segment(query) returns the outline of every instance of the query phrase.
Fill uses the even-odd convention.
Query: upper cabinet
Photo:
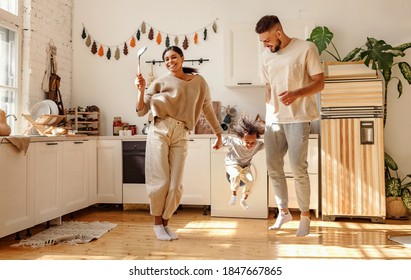
[[[264,85],[259,75],[259,57],[264,48],[263,44],[259,41],[259,37],[255,30],[256,22],[231,22],[226,25],[224,36],[224,45],[225,87],[263,87]],[[309,19],[281,19],[285,33],[290,37],[305,39],[309,37],[311,31],[314,27],[314,21]]]
[[[254,87],[256,86],[260,87],[264,86],[259,77],[258,68],[259,55],[262,49],[262,45],[259,41],[258,35],[255,31],[255,23],[251,22],[243,22],[239,23],[229,23],[227,24],[224,36],[224,43],[225,87]]]

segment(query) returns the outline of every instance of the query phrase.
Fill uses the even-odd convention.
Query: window
[[[0,0],[0,8],[4,10],[17,16],[18,16],[18,0]]]
[[[22,16],[18,15],[19,9],[18,9],[20,0],[0,0],[0,108],[6,112],[6,115],[16,115],[20,89],[19,74],[21,69],[19,60],[21,45]],[[15,132],[15,123],[14,118],[7,118],[8,123],[12,129],[12,133]]]

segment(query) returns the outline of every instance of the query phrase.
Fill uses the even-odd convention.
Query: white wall
[[[393,45],[411,41],[411,26],[408,19],[411,14],[411,3],[407,0],[348,0],[344,1],[314,0],[309,1],[303,0],[278,1],[268,0],[211,0],[193,1],[183,0],[167,1],[153,0],[149,1],[133,0],[73,0],[73,73],[71,106],[98,105],[102,111],[102,133],[110,136],[113,116],[122,116],[123,120],[137,124],[140,130],[146,118],[138,118],[135,113],[136,92],[133,83],[137,67],[136,54],[138,47],[129,49],[129,55],[117,61],[114,57],[110,60],[92,54],[81,37],[82,22],[96,40],[106,45],[116,45],[128,39],[137,29],[143,21],[164,32],[175,34],[186,34],[202,28],[217,18],[218,31],[216,35],[209,29],[209,38],[205,43],[201,40],[197,47],[192,44],[185,52],[186,59],[208,58],[211,62],[206,62],[199,66],[195,65],[208,80],[214,100],[219,100],[224,105],[237,105],[238,111],[246,111],[252,114],[260,113],[264,116],[263,89],[228,89],[223,86],[223,33],[225,24],[232,21],[256,23],[261,16],[274,13],[283,19],[314,19],[316,25],[327,25],[335,34],[334,42],[342,55],[365,42],[367,36],[382,39]],[[404,94],[399,100],[392,82],[388,102],[388,119],[385,131],[385,148],[399,163],[402,174],[411,173],[411,148],[409,144],[411,136],[411,111],[408,106],[411,102],[411,86],[404,84]],[[144,37],[143,43],[150,47],[143,57],[143,61],[160,58],[164,45],[160,46]],[[150,64],[143,63],[143,73],[147,76],[150,70]],[[154,71],[157,76],[164,72],[163,67],[154,66]],[[411,50],[407,50],[406,61],[411,64]]]
[[[45,99],[46,95],[41,86],[47,62],[47,49],[50,42],[57,48],[57,73],[61,78],[61,92],[64,104],[69,104],[71,96],[72,76],[71,77],[72,65],[72,10],[73,0],[24,0],[23,16],[24,18],[23,44],[22,99],[20,103],[22,107],[21,112],[26,114],[30,112],[30,108],[36,103]],[[18,123],[22,131],[29,124],[23,120]]]

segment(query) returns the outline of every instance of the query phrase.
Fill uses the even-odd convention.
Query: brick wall
[[[53,43],[57,48],[57,73],[61,78],[61,92],[65,108],[69,108],[71,99],[72,59],[72,24],[73,0],[24,0],[23,5],[23,16],[24,18],[22,72],[22,113],[29,113],[32,106],[36,103],[47,98],[41,86],[46,68],[47,52],[49,43]]]

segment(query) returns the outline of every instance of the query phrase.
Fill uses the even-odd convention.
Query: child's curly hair
[[[258,120],[253,120],[246,115],[244,115],[239,119],[238,124],[233,127],[233,131],[238,137],[243,138],[245,134],[256,134],[258,140],[259,137],[264,134],[264,129],[265,131],[264,125]]]

